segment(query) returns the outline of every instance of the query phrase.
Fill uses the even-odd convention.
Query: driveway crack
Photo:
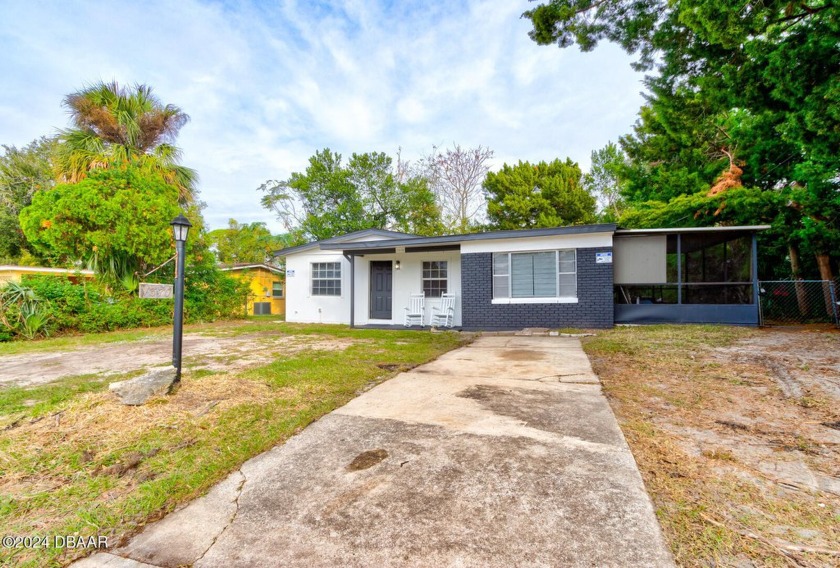
[[[599,384],[590,380],[563,380],[564,377],[584,376],[584,373],[570,373],[568,374],[556,374],[530,378],[516,377],[509,377],[508,380],[513,380],[531,382],[540,382],[545,383],[552,382],[556,382],[564,384]]]
[[[247,480],[241,468],[236,471],[242,478],[236,490],[236,497],[234,501],[235,508],[230,518],[220,532],[214,537],[212,541],[203,553],[195,560],[193,564],[199,563],[213,547],[219,539],[233,523],[238,515],[239,511],[239,501],[242,494],[243,488]]]

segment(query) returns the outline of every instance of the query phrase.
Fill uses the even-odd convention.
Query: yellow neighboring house
[[[285,315],[285,275],[283,269],[268,264],[246,263],[242,264],[226,265],[221,266],[220,270],[227,272],[237,279],[250,282],[250,288],[251,292],[247,300],[247,313],[255,315]]]
[[[0,285],[9,282],[21,282],[22,276],[37,275],[60,276],[65,276],[73,282],[77,282],[83,279],[88,280],[94,278],[94,271],[90,270],[54,268],[31,266],[5,265],[0,265]]]

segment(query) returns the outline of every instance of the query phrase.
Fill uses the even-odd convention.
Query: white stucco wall
[[[422,292],[422,261],[448,261],[448,292],[456,295],[455,325],[461,325],[461,285],[460,256],[458,251],[369,255],[355,257],[355,321],[356,325],[375,324],[402,324],[409,294]],[[291,255],[286,258],[286,320],[290,322],[313,323],[350,323],[350,263],[337,251],[326,251],[314,250]],[[392,318],[388,320],[373,320],[369,318],[370,261],[400,261],[400,270],[393,269],[392,306]],[[341,282],[341,296],[311,296],[311,265],[316,262],[340,262],[342,267]],[[440,305],[440,299],[427,297],[425,323],[428,324],[432,313],[432,307]]]
[[[403,324],[405,312],[410,294],[422,292],[422,261],[448,261],[448,292],[456,295],[454,326],[461,325],[461,285],[460,254],[456,251],[411,253],[380,255],[369,255],[356,258],[356,289],[355,320],[357,325],[364,325],[369,323],[390,324]],[[392,320],[373,320],[369,318],[369,278],[371,261],[398,261],[401,269],[393,271],[392,306]],[[428,324],[432,313],[432,307],[440,305],[440,298],[426,298],[425,319],[424,324]]]
[[[317,249],[287,256],[286,261],[286,321],[306,323],[349,323],[349,293],[350,289],[349,276],[349,262],[337,251],[321,251]],[[311,267],[314,262],[341,262],[341,296],[311,296]]]

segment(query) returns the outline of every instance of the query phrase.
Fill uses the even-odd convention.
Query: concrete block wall
[[[577,303],[535,304],[492,304],[492,253],[468,253],[461,256],[462,328],[469,330],[504,330],[539,327],[611,328],[614,324],[613,265],[609,263],[595,264],[596,252],[612,252],[612,247],[577,248]]]

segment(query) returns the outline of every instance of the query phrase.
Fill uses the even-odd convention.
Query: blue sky
[[[450,1],[244,2],[169,1],[115,2],[4,0],[0,3],[0,143],[18,146],[69,125],[61,101],[65,95],[99,80],[149,84],[164,103],[176,104],[192,117],[178,138],[184,164],[198,170],[208,228],[224,227],[231,216],[242,222],[264,221],[276,232],[281,226],[259,203],[258,186],[267,179],[282,179],[306,167],[308,157],[326,146],[348,157],[353,152],[381,151],[413,161],[437,146],[487,146],[495,152],[494,169],[505,163],[570,157],[588,169],[590,152],[630,131],[642,101],[642,76],[629,68],[630,57],[607,43],[590,53],[537,46],[528,37],[529,23],[519,17],[532,4],[517,0]]]

